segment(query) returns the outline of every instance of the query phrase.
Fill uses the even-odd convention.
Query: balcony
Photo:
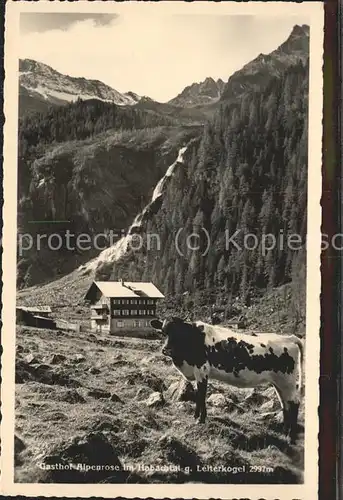
[[[108,314],[104,313],[100,314],[92,313],[91,316],[91,320],[103,320],[101,321],[107,320],[108,316]]]

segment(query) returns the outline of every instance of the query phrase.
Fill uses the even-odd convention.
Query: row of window
[[[134,320],[133,323],[133,327],[146,327],[150,326],[150,321],[142,320]],[[119,321],[116,321],[116,326],[120,328],[123,327],[125,327],[125,322],[121,320],[117,320]]]
[[[155,313],[154,309],[142,310],[130,310],[126,309],[122,310],[118,309],[114,309],[112,313],[114,316],[118,316],[120,315],[125,316],[150,315],[154,315]]]
[[[132,305],[139,304],[154,304],[154,300],[152,299],[112,299],[114,305],[115,304],[128,304]]]

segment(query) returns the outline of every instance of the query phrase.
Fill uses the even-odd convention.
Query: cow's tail
[[[299,373],[298,384],[299,390],[302,395],[303,391],[303,379],[304,359],[304,342],[300,336],[295,334],[294,337],[295,342],[298,347],[299,351]]]

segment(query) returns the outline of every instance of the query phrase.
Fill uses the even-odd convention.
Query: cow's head
[[[155,329],[162,333],[167,337],[162,349],[162,353],[166,356],[179,359],[192,351],[199,351],[204,344],[204,333],[201,328],[192,323],[188,323],[182,319],[175,317],[171,319],[163,322],[159,320],[152,320],[150,324]]]

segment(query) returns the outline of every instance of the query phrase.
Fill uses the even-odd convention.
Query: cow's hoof
[[[199,418],[196,418],[196,424],[201,425],[199,424],[204,424],[205,422],[205,420],[201,418],[197,417]]]

